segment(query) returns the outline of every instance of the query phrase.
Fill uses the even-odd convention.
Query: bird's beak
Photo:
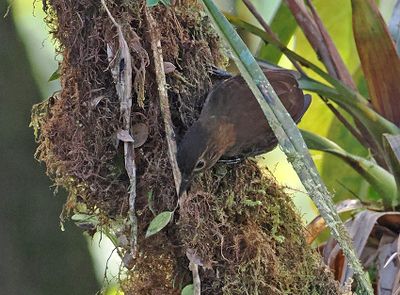
[[[179,197],[183,196],[182,195],[187,189],[190,183],[190,179],[183,177],[182,178],[179,190]]]

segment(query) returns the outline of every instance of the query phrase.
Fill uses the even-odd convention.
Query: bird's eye
[[[205,166],[205,161],[203,160],[199,160],[196,165],[194,169],[194,171],[198,171],[204,168]]]

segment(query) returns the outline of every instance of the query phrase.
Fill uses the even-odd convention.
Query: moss
[[[263,177],[255,163],[248,161],[236,167],[228,168],[227,174],[217,181],[211,181],[212,171],[198,178],[194,184],[195,188],[181,203],[179,224],[181,239],[189,249],[195,249],[197,255],[202,258],[204,263],[209,269],[203,273],[207,283],[205,287],[209,291],[204,294],[337,294],[337,287],[328,273],[323,271],[318,254],[307,245],[303,233],[304,229],[289,197],[276,183],[273,178]],[[321,275],[324,275],[323,288],[320,287]],[[218,280],[214,279],[218,273]]]
[[[262,176],[256,165],[249,161],[234,166],[224,167],[226,172],[222,174],[214,169],[205,173],[196,180],[186,198],[179,200],[180,206],[172,223],[160,233],[148,239],[143,238],[146,228],[157,213],[174,209],[178,201],[176,196],[159,107],[150,47],[144,15],[145,1],[105,1],[113,16],[121,26],[130,50],[134,72],[133,87],[132,126],[139,123],[146,124],[149,130],[148,138],[142,146],[135,149],[135,162],[137,169],[137,187],[136,212],[138,219],[138,252],[134,260],[124,264],[131,266],[121,284],[127,294],[179,294],[179,289],[191,281],[186,252],[191,250],[205,265],[201,272],[203,294],[335,294],[336,285],[319,264],[319,257],[306,245],[300,220],[289,198],[273,180]],[[47,172],[57,186],[64,187],[69,193],[64,209],[63,219],[75,213],[90,214],[97,221],[95,229],[118,236],[129,236],[128,209],[129,180],[124,169],[122,147],[116,145],[116,134],[122,127],[119,101],[110,71],[107,49],[115,52],[118,47],[117,31],[98,0],[46,0],[47,22],[62,57],[60,68],[62,89],[51,98],[33,108],[32,121],[38,144],[36,157],[46,164]],[[173,7],[158,6],[150,10],[159,26],[164,61],[174,64],[177,70],[167,76],[168,88],[173,123],[178,139],[198,116],[206,95],[215,81],[209,76],[210,66],[224,66],[226,62],[220,42],[196,0],[176,1]],[[129,247],[116,238],[115,242],[121,256],[127,256]]]

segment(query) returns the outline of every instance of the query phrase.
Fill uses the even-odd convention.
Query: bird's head
[[[217,162],[229,146],[230,147],[235,141],[235,136],[233,126],[224,120],[216,118],[210,118],[205,122],[199,120],[191,126],[184,136],[179,146],[177,156],[178,165],[181,172],[182,180],[180,187],[179,194],[180,195],[187,189],[192,180],[195,175],[212,167]]]

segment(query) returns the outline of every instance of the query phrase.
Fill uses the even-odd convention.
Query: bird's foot
[[[234,158],[222,159],[218,160],[218,163],[222,163],[230,165],[237,164],[243,161],[245,159],[242,157],[236,157],[238,158]]]
[[[215,76],[220,79],[227,79],[232,77],[233,75],[230,73],[226,71],[219,68],[213,66],[210,72],[213,76]]]

